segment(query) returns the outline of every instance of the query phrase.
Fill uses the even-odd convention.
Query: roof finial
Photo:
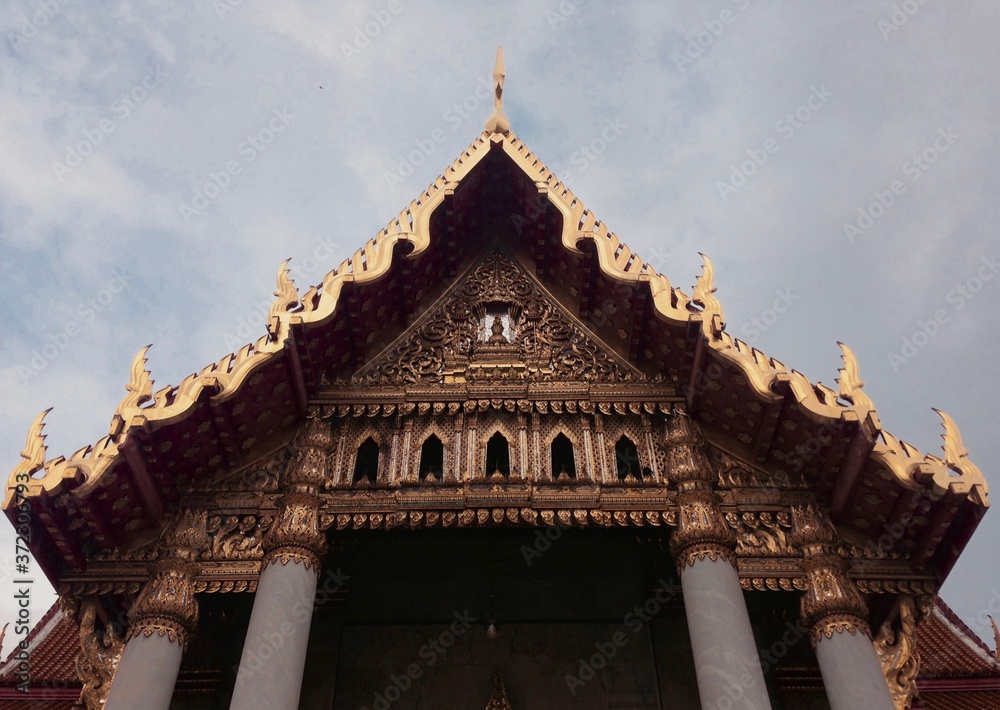
[[[485,123],[485,130],[489,133],[500,133],[506,135],[510,130],[510,123],[505,114],[503,108],[502,96],[505,72],[502,47],[498,47],[493,77],[494,81],[494,110]]]

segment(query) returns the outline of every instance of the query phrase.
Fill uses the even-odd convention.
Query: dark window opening
[[[617,473],[619,480],[625,480],[630,475],[637,479],[641,477],[640,463],[636,446],[628,437],[623,435],[618,441],[615,447]]]
[[[376,484],[378,470],[379,448],[376,442],[370,436],[358,447],[352,483],[356,484],[365,479],[372,485]]]
[[[490,476],[498,472],[505,477],[508,477],[510,473],[510,459],[509,446],[507,440],[500,432],[496,432],[489,440],[487,444],[486,455],[486,475]]]
[[[432,434],[425,441],[421,448],[421,452],[419,470],[419,479],[424,480],[428,478],[433,478],[442,479],[443,475],[444,451],[442,442],[436,435]]]
[[[575,478],[575,466],[572,443],[564,434],[560,433],[552,442],[551,449],[551,469],[553,478],[557,479],[561,477],[567,476],[571,478]]]

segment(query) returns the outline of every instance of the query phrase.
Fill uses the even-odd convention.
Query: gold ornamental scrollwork
[[[304,492],[292,492],[279,499],[279,512],[264,538],[264,546],[267,550],[263,559],[264,567],[276,560],[283,564],[290,562],[302,563],[307,567],[319,571],[320,561],[326,550],[325,536],[320,529],[319,512],[320,500],[316,495]]]
[[[185,646],[197,627],[198,605],[195,595],[195,578],[198,572],[198,558],[208,545],[206,511],[182,510],[168,527],[161,541],[161,552],[158,560],[151,565],[151,576],[140,592],[128,615],[130,625],[126,641],[140,634],[147,637],[154,635],[164,636]]]
[[[669,479],[677,485],[677,526],[670,540],[670,548],[680,571],[699,560],[726,560],[736,566],[735,548],[736,536],[720,509],[718,497],[712,487],[717,477],[706,454],[704,441],[696,423],[685,414],[679,412],[670,419],[666,440],[666,456]]]
[[[208,517],[207,530],[211,541],[208,551],[203,555],[203,559],[219,561],[238,560],[260,560],[263,556],[263,544],[264,536],[271,526],[274,520],[273,516],[257,515],[229,515]]]
[[[810,505],[792,507],[792,539],[803,552],[802,568],[806,576],[807,586],[801,601],[801,619],[804,626],[810,629],[810,638],[814,646],[824,637],[829,639],[838,633],[863,634],[871,638],[872,634],[867,621],[867,607],[856,586],[847,574],[848,564],[834,551],[839,538],[831,521],[818,507]]]
[[[108,626],[102,631],[97,628],[97,600],[91,596],[82,599],[62,597],[60,601],[65,614],[79,623],[80,650],[76,658],[75,665],[82,686],[79,702],[89,710],[99,710],[103,708],[113,681],[124,645],[124,641],[113,626]]]
[[[873,643],[893,700],[896,710],[909,710],[915,698],[919,696],[916,680],[920,667],[920,656],[917,650],[916,639],[916,629],[918,618],[917,604],[911,595],[900,595],[897,599],[894,612],[882,625]]]
[[[604,348],[571,319],[514,261],[500,251],[493,251],[458,287],[451,298],[427,318],[408,339],[360,371],[356,381],[378,385],[395,384],[439,383],[447,381],[558,381],[563,379],[598,382],[630,382],[644,379],[642,373]],[[518,404],[513,400],[496,400],[511,412]],[[483,412],[495,404],[489,400],[480,400],[479,407]],[[555,412],[563,407],[562,400],[549,403]],[[493,308],[501,303],[500,312]]]
[[[317,414],[307,421],[296,438],[296,448],[282,479],[285,493],[278,500],[278,512],[263,538],[263,566],[279,561],[283,566],[290,562],[302,564],[318,573],[327,548],[325,535],[322,530],[319,510],[321,506],[320,489],[327,481],[329,456],[334,441],[330,422]]]
[[[791,518],[789,513],[751,512],[737,513],[731,512],[724,515],[729,526],[735,531],[738,557],[795,557],[797,553],[789,538],[791,530]]]

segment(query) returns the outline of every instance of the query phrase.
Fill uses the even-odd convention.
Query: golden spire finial
[[[946,413],[936,408],[931,408],[942,418],[942,425],[945,430],[942,435],[943,441],[944,459],[946,463],[954,466],[959,467],[966,461],[969,454],[968,450],[965,446],[960,432],[953,419]]]
[[[44,418],[53,409],[50,407],[39,414],[30,426],[26,441],[25,447],[20,454],[22,459],[15,472],[22,473],[33,473],[44,465],[46,454],[45,440],[46,436],[43,431],[45,425]]]
[[[502,47],[498,47],[495,66],[493,74],[494,86],[494,108],[492,113],[485,123],[485,129],[487,133],[498,133],[506,135],[510,130],[510,123],[504,112],[502,97],[505,72]]]
[[[844,342],[837,341],[842,350],[842,359],[845,366],[838,371],[840,376],[837,380],[839,387],[839,396],[850,401],[853,406],[857,406],[874,409],[873,403],[869,397],[861,391],[864,384],[860,376],[858,363],[855,354]]]

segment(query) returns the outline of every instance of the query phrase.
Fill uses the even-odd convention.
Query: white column
[[[316,570],[297,560],[284,563],[275,559],[261,572],[230,708],[234,710],[265,708],[272,710],[296,710],[298,706],[317,582]]]
[[[831,710],[894,710],[895,705],[892,699],[874,648],[867,618],[868,608],[848,573],[848,564],[835,551],[840,536],[827,514],[815,504],[792,507],[792,539],[803,553],[802,567],[807,582],[801,602],[801,620],[804,627],[810,629],[810,639],[815,650]]]
[[[681,582],[702,707],[707,710],[723,707],[750,710],[769,710],[770,704],[755,641],[737,571],[728,559],[697,559],[681,572]]]
[[[284,495],[278,501],[278,511],[274,521],[264,538],[265,553],[231,703],[230,710],[297,710],[300,696],[318,575],[326,548],[325,537],[319,527],[319,488],[327,478],[327,455],[332,445],[332,432],[328,422],[316,416],[305,424],[296,439],[297,449],[283,476]]]
[[[106,710],[132,710],[139,707],[148,710],[168,710],[170,705],[183,653],[183,646],[179,641],[155,634],[148,637],[140,634],[131,638],[123,650],[105,706]]]
[[[871,640],[861,631],[852,633],[847,630],[833,633],[831,637],[821,636],[816,647],[816,653],[831,710],[894,710],[895,706],[890,695],[888,687]]]
[[[178,513],[165,532],[158,560],[151,567],[150,576],[129,612],[129,629],[125,647],[115,673],[105,706],[106,710],[131,710],[138,707],[147,710],[169,710],[184,650],[189,638],[196,631],[198,619],[198,605],[194,589],[195,578],[198,572],[197,558],[208,543],[206,528],[206,511],[183,510]]]
[[[713,489],[717,477],[705,454],[705,445],[697,425],[686,415],[679,413],[670,418],[667,434],[667,462],[670,480],[676,482],[678,510],[677,527],[669,541],[679,570],[701,704],[703,710],[771,710],[770,702],[736,566],[735,535],[723,516],[718,498]]]

